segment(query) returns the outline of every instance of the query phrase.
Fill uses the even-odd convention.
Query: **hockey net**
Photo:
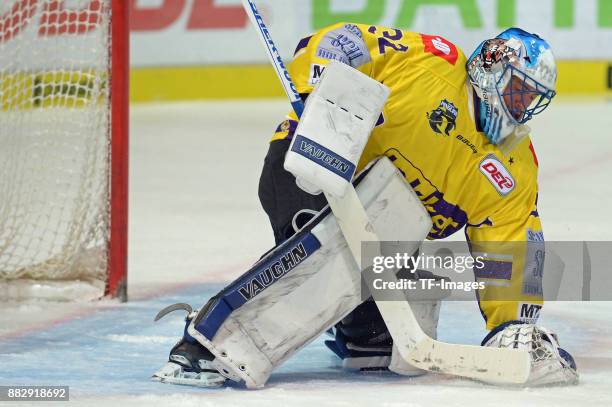
[[[8,0],[0,3],[0,299],[42,298],[67,300],[99,297],[104,294],[125,299],[127,207],[127,31],[127,0]]]

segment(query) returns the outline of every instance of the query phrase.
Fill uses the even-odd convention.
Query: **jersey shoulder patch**
[[[442,37],[441,36],[421,34],[421,38],[424,46],[424,51],[432,54],[445,60],[450,64],[454,66],[459,58],[459,51],[456,45]]]
[[[339,61],[355,68],[366,64],[371,61],[369,49],[358,26],[354,24],[346,23],[324,33],[323,37],[318,42],[315,52],[315,56],[320,58]]]

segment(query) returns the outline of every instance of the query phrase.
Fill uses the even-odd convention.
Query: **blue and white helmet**
[[[467,63],[468,77],[480,100],[480,123],[483,131],[491,143],[498,145],[520,128],[530,119],[544,110],[555,95],[555,86],[557,75],[555,59],[548,43],[537,35],[529,33],[519,28],[511,28],[499,34],[496,38],[483,41],[471,55]]]

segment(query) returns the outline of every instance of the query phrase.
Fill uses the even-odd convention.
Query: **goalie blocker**
[[[389,88],[345,64],[332,60],[323,73],[321,79],[309,97],[284,162],[284,168],[295,176],[297,185],[305,191],[315,195],[323,192],[339,197],[343,197],[354,176],[357,165],[390,92]]]

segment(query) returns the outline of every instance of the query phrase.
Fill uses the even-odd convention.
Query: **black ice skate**
[[[215,363],[215,357],[203,346],[187,333],[187,328],[191,321],[197,314],[188,304],[175,304],[161,310],[156,317],[155,322],[167,314],[176,310],[185,310],[188,314],[185,320],[186,322],[183,338],[171,349],[168,362],[159,370],[153,374],[152,379],[160,382],[184,385],[189,385],[203,387],[221,387],[228,378],[221,374]]]

